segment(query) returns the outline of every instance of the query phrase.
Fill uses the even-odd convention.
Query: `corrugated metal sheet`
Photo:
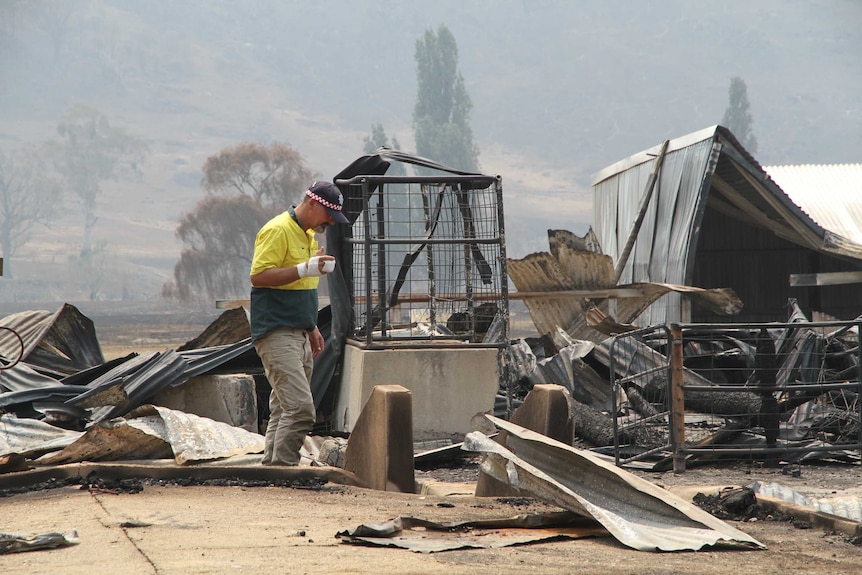
[[[692,223],[702,208],[703,199],[701,192],[704,176],[712,158],[714,129],[690,136],[670,141],[651,201],[631,253],[622,271],[619,283],[652,282],[681,285],[686,284],[693,227]],[[597,176],[598,182],[594,184],[594,224],[603,252],[611,256],[616,264],[626,243],[658,151],[656,147],[606,169]],[[661,303],[651,307],[640,321],[644,325],[664,323],[667,310],[679,309],[680,296],[672,295],[662,299]],[[679,317],[670,317],[667,321],[679,321]],[[616,168],[625,170],[613,173]]]
[[[73,443],[81,434],[80,432],[62,429],[53,425],[29,418],[19,418],[11,414],[2,414],[0,418],[0,457],[12,454],[17,454],[36,457],[44,453],[59,450]]]
[[[589,451],[577,449],[501,419],[485,416],[508,433],[503,439],[505,447],[477,432],[468,433],[463,449],[483,453],[482,470],[496,479],[541,499],[576,513],[591,517],[600,523],[621,543],[634,549],[646,551],[668,551],[697,550],[707,546],[730,546],[748,549],[766,549],[759,541],[660,487],[604,461]]]
[[[858,522],[862,522],[862,499],[853,496],[843,497],[821,497],[807,496],[789,487],[776,483],[765,483],[758,481],[751,485],[752,490],[758,494],[774,497],[810,508],[821,513],[827,513],[852,520]]]
[[[41,374],[24,364],[20,363],[13,367],[0,371],[0,399],[7,393],[52,386],[58,384],[57,380],[45,375]]]
[[[104,358],[95,331],[93,322],[72,305],[64,304],[58,311],[52,312],[42,310],[21,312],[7,316],[0,321],[0,325],[13,329],[22,339],[25,347],[23,361],[61,376],[70,374],[104,363]],[[20,353],[20,341],[7,331],[3,329],[0,333],[0,356],[14,360]]]
[[[769,175],[791,199],[795,203],[825,229],[862,245],[862,163],[854,164],[768,166],[764,168]]]
[[[125,418],[104,422],[93,426],[72,443],[57,452],[42,457],[38,462],[48,465],[85,461],[104,461],[126,459],[143,459],[173,457],[176,463],[181,465],[201,461],[219,459],[241,454],[260,453],[264,447],[264,436],[206,418],[158,406],[144,405],[129,413]]]
[[[426,553],[475,548],[497,548],[534,543],[547,540],[571,539],[609,536],[608,532],[598,524],[583,517],[569,512],[552,512],[545,514],[520,515],[510,518],[470,521],[451,523],[440,523],[412,517],[400,517],[380,523],[362,524],[353,529],[338,532],[336,536],[344,543],[404,548],[416,552]]]
[[[534,324],[540,334],[554,333],[559,326],[572,338],[600,342],[608,333],[590,321],[586,313],[596,306],[603,316],[611,315],[620,323],[629,323],[660,298],[680,293],[687,294],[718,314],[731,315],[739,311],[743,305],[731,290],[723,289],[706,290],[699,288],[661,283],[639,283],[617,286],[611,257],[594,252],[592,229],[583,239],[561,230],[552,230],[549,234],[552,253],[533,253],[521,259],[508,259],[507,264],[508,274],[529,311]],[[614,298],[616,310],[611,314],[608,298]],[[592,296],[590,290],[596,290]]]

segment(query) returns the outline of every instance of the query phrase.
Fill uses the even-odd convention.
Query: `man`
[[[318,249],[315,233],[320,233],[329,225],[349,222],[342,212],[343,196],[334,184],[327,182],[314,182],[298,206],[293,206],[264,225],[257,234],[250,273],[251,285],[251,336],[272,389],[269,402],[270,417],[266,431],[262,465],[298,465],[304,438],[313,427],[316,415],[310,384],[314,358],[323,351],[324,340],[317,326],[319,276],[331,272],[335,266],[335,258]]]

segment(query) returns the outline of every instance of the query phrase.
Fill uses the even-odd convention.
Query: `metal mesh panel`
[[[789,324],[733,324],[723,330],[712,326],[693,325],[683,326],[686,367],[702,377],[702,381],[686,381],[687,430],[684,451],[697,457],[729,456],[795,461],[816,452],[828,452],[843,458],[852,450],[857,461],[862,441],[859,405],[861,388],[860,373],[859,322],[805,322]]]
[[[671,403],[670,390],[670,362],[667,356],[653,348],[660,347],[671,339],[666,327],[651,327],[627,333],[613,338],[610,343],[611,403],[611,412],[614,436],[614,456],[618,465],[668,452],[672,444],[670,420]]]
[[[618,464],[664,455],[669,456],[677,449],[688,461],[724,459],[757,459],[769,462],[798,462],[822,452],[824,457],[858,462],[862,441],[862,416],[859,399],[862,395],[861,321],[847,322],[801,322],[782,324],[690,324],[680,326],[682,403],[677,410],[671,403],[673,355],[669,356],[671,338],[658,328],[647,328],[613,338],[610,348],[610,368],[613,397],[614,453]],[[670,415],[678,415],[683,425],[679,437],[674,437]],[[666,465],[669,459],[661,459],[657,465]]]
[[[508,321],[508,306],[505,291],[505,253],[500,205],[502,194],[498,180],[486,177],[479,182],[451,177],[438,179],[424,177],[413,180],[407,178],[383,178],[378,182],[365,182],[363,212],[352,227],[355,338],[376,343],[399,340],[452,341],[482,343],[495,318]]]

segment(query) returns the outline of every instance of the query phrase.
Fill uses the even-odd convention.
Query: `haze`
[[[122,297],[154,299],[182,249],[173,234],[178,217],[201,199],[200,168],[207,157],[240,142],[286,142],[301,153],[311,168],[328,179],[362,153],[363,141],[377,122],[408,151],[412,151],[412,113],[416,89],[415,42],[426,29],[445,24],[458,41],[460,69],[473,103],[471,124],[483,172],[502,175],[510,256],[547,249],[546,229],[561,228],[583,233],[592,221],[591,177],[605,166],[659,143],[719,123],[727,105],[730,78],[740,76],[747,84],[760,165],[862,162],[862,2],[773,0],[705,2],[662,0],[654,2],[545,0],[329,1],[126,0],[0,1],[0,149],[6,151],[56,138],[57,121],[72,103],[83,102],[105,113],[111,123],[146,141],[151,150],[140,180],[104,183],[94,235],[127,279]],[[66,195],[62,216],[50,228],[38,228],[14,260],[17,278],[39,278],[66,268],[81,236],[80,210],[73,196]],[[71,297],[58,286],[53,297]]]

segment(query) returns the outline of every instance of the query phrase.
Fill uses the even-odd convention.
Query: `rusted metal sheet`
[[[600,342],[607,334],[607,330],[599,329],[600,323],[587,318],[589,310],[598,309],[602,318],[615,317],[617,324],[629,324],[658,299],[669,293],[686,294],[717,314],[732,315],[740,311],[742,303],[732,290],[722,288],[710,289],[659,283],[639,283],[617,286],[611,257],[591,251],[598,245],[565,231],[555,230],[551,232],[553,254],[544,252],[531,254],[522,259],[508,261],[508,272],[521,297],[529,311],[534,324],[540,334],[553,333],[559,326],[573,338]],[[616,312],[611,314],[609,298],[614,300]],[[585,290],[578,295],[572,295],[571,290]],[[588,290],[602,290],[591,297]]]
[[[250,332],[248,312],[249,306],[230,309],[224,312],[204,330],[201,334],[176,349],[181,351],[212,347],[233,344],[241,341],[250,338]]]
[[[579,289],[597,289],[605,290],[614,288],[613,267],[609,257],[590,251],[578,251],[573,245],[562,238],[578,239],[574,236],[556,232],[553,236],[556,256],[546,252],[530,254],[523,259],[508,259],[508,273],[519,293],[534,295],[522,297],[539,334],[554,333],[557,326],[563,327],[573,338],[591,340],[583,322],[585,298],[569,294],[554,296],[554,292],[564,292]]]
[[[608,536],[608,532],[594,521],[568,512],[555,512],[546,514],[521,515],[511,518],[480,520],[451,523],[439,523],[412,517],[402,517],[376,524],[360,525],[355,528],[335,534],[344,543],[404,548],[414,552],[427,553],[474,548],[498,548],[553,540]]]
[[[603,525],[618,541],[634,549],[646,551],[674,551],[697,550],[709,546],[748,549],[766,549],[762,543],[675,495],[641,478],[623,470],[587,451],[577,449],[493,416],[486,416],[496,425],[507,432],[504,446],[477,432],[468,433],[464,443],[464,449],[484,454],[482,470],[496,479],[543,500],[579,514],[591,517]]]

